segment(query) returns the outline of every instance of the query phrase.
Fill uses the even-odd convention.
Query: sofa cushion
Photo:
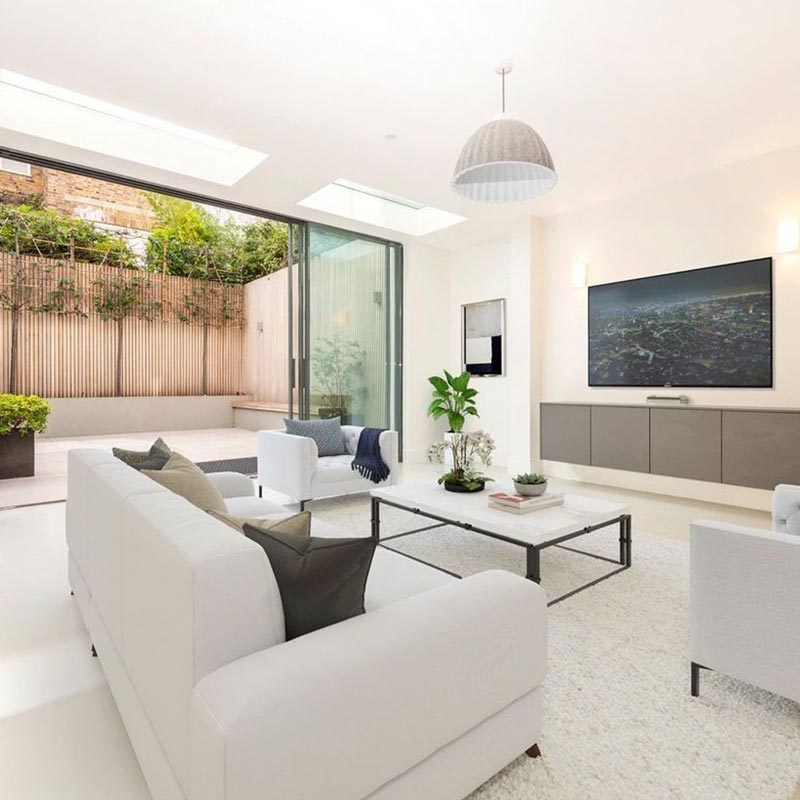
[[[262,546],[270,562],[280,591],[288,640],[364,613],[364,597],[367,579],[375,548],[375,541],[371,537],[335,538],[300,537],[296,534],[279,532],[274,528],[264,528],[245,523],[243,530],[246,536]]]
[[[266,519],[255,517],[243,517],[226,512],[208,511],[209,514],[242,534],[245,523],[264,531],[269,530],[290,534],[306,536],[310,536],[311,518],[310,512],[305,511],[276,519]]]
[[[227,507],[224,499],[218,489],[196,465],[184,456],[178,453],[173,453],[161,470],[142,469],[142,473],[205,511],[227,512]]]
[[[317,445],[319,457],[341,455],[346,453],[340,417],[335,417],[330,419],[310,420],[284,419],[287,434],[306,437],[313,439]]]
[[[163,440],[160,436],[147,451],[136,451],[113,447],[112,452],[115,457],[137,470],[159,470],[163,468],[173,453]]]
[[[319,484],[326,483],[334,483],[340,481],[351,481],[360,477],[357,472],[353,472],[352,465],[353,457],[348,454],[321,458],[317,461],[317,465],[314,474],[314,482]]]

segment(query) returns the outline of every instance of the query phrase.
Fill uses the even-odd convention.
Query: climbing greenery
[[[41,207],[41,197],[33,196],[21,205],[0,203],[0,252],[65,259],[73,254],[76,260],[91,263],[103,263],[125,267],[136,266],[135,255],[125,240],[97,228],[93,223],[73,217],[64,216],[55,210]]]

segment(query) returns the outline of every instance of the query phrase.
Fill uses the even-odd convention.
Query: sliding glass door
[[[293,320],[291,331],[295,356],[293,410],[303,418],[326,418],[340,416],[343,423],[401,430],[401,362],[402,250],[401,245],[308,223],[293,276],[291,305]]]

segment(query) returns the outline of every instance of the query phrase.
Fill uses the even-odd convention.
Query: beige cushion
[[[140,470],[143,474],[194,504],[205,511],[226,512],[226,506],[223,496],[217,488],[208,478],[203,471],[187,458],[176,452],[174,452],[161,470]]]
[[[272,519],[257,518],[240,516],[225,512],[220,512],[213,510],[208,510],[210,515],[242,533],[244,524],[248,524],[263,531],[271,530],[277,532],[310,537],[311,519],[310,512],[304,511],[289,517],[276,520]]]

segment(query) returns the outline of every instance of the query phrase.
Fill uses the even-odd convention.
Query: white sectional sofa
[[[543,687],[546,669],[546,611],[544,591],[533,582],[496,570],[460,580],[379,547],[367,583],[366,614],[286,642],[280,595],[267,558],[258,545],[99,449],[69,452],[67,519],[70,584],[153,797],[163,800],[459,800],[538,741],[541,732]],[[285,515],[287,511],[252,496],[252,483],[240,475],[214,477],[235,514]],[[344,535],[314,519],[313,535]]]

